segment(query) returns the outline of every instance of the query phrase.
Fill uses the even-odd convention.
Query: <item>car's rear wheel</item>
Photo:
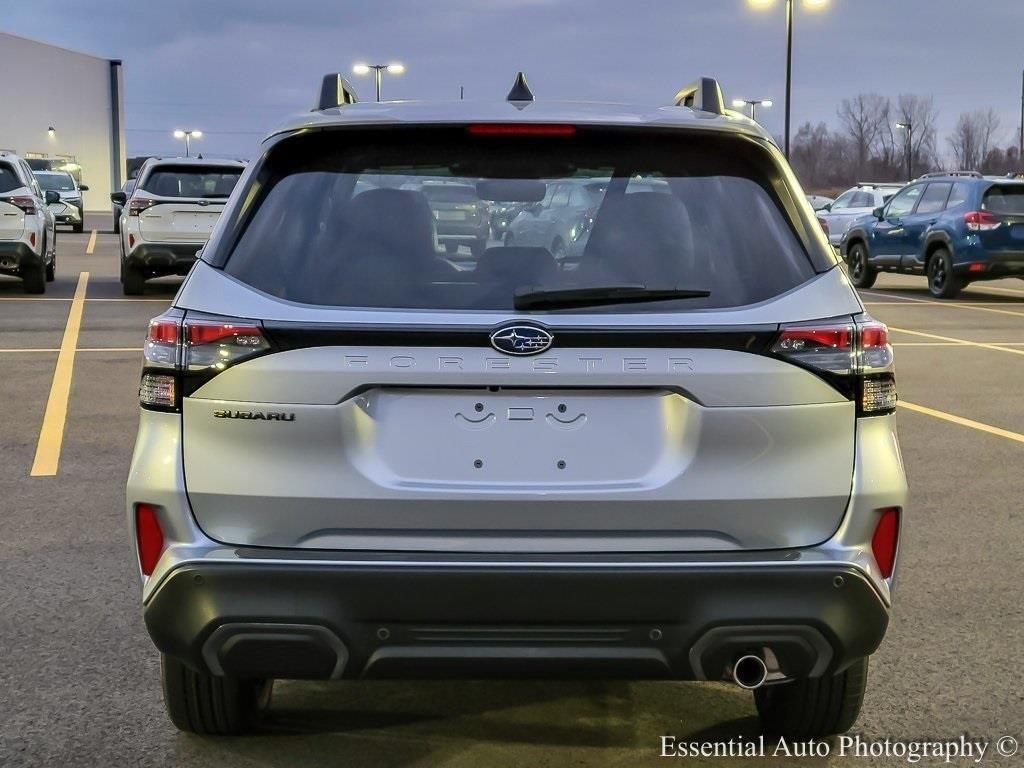
[[[853,726],[859,715],[867,683],[868,660],[865,656],[837,675],[805,679],[777,685],[768,685],[755,690],[755,703],[766,733],[793,739],[818,739],[846,732]]]
[[[54,256],[50,263],[46,266],[45,271],[45,282],[53,282],[55,278],[56,257]]]
[[[42,264],[23,268],[21,272],[21,277],[23,281],[25,291],[29,294],[41,294],[45,293],[46,274],[46,267]]]
[[[84,223],[73,224],[73,233],[82,233],[84,230]]]
[[[962,289],[962,283],[953,271],[952,258],[950,252],[943,247],[934,252],[928,263],[927,271],[929,290],[934,297],[948,299],[956,297]]]
[[[869,264],[867,248],[862,243],[855,243],[848,252],[848,266],[850,278],[854,286],[860,289],[868,289],[872,287],[877,279],[878,271]]]
[[[259,714],[269,706],[273,680],[241,680],[215,676],[195,671],[174,658],[164,655],[161,658],[161,674],[165,706],[172,722],[180,730],[197,734],[224,735],[243,733],[251,727]]]
[[[121,272],[121,281],[124,295],[131,296],[142,295],[144,291],[145,279],[141,272],[134,268],[125,264],[122,261]]]

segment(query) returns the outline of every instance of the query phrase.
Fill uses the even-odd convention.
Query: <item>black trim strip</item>
[[[491,347],[490,334],[511,321],[488,326],[457,326],[335,325],[264,321],[263,325],[265,333],[275,351],[283,351],[326,346],[443,347]],[[542,327],[554,336],[553,351],[562,348],[694,348],[733,350],[761,354],[769,351],[778,333],[778,325],[688,328],[668,327],[642,327],[552,328],[532,320],[523,320],[521,324]]]

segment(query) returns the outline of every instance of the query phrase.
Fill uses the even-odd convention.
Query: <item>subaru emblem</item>
[[[509,325],[498,329],[491,334],[490,339],[492,345],[496,350],[511,355],[519,355],[523,356],[539,354],[550,348],[554,339],[553,335],[544,329],[533,325]]]

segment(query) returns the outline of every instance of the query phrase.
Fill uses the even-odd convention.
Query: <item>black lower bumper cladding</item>
[[[875,589],[858,570],[844,566],[670,567],[515,566],[256,564],[184,564],[170,573],[147,602],[144,621],[158,648],[197,669],[231,677],[317,679],[365,677],[577,677],[722,680],[736,657],[771,650],[786,678],[835,673],[878,648],[887,627],[888,611]]]

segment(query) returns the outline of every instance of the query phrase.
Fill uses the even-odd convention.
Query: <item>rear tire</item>
[[[121,272],[121,281],[124,295],[129,296],[135,296],[142,295],[144,291],[145,279],[143,275],[136,269],[122,263]]]
[[[260,713],[268,707],[272,688],[272,680],[242,680],[220,677],[194,671],[173,657],[161,655],[161,673],[164,701],[170,720],[179,730],[204,735],[227,735],[244,733],[250,729]]]
[[[848,252],[848,268],[851,281],[857,289],[869,289],[874,285],[879,272],[869,264],[867,248],[861,243],[855,243]]]
[[[955,298],[961,291],[963,284],[953,271],[952,258],[950,252],[944,248],[939,248],[933,253],[931,258],[928,262],[927,273],[929,289],[932,295],[937,298],[950,299]]]
[[[754,693],[755,703],[765,731],[770,734],[793,739],[819,739],[846,732],[853,726],[859,715],[867,683],[868,657],[858,660],[838,675],[805,679],[777,685],[768,685],[757,689]]]
[[[55,256],[52,261],[46,266],[45,271],[45,282],[53,282],[55,279],[55,265],[56,267]]]
[[[83,233],[84,229],[84,223],[73,224],[73,233]]]
[[[26,293],[31,294],[41,294],[45,293],[46,274],[46,269],[44,265],[40,265],[25,268],[21,273],[21,275]]]

